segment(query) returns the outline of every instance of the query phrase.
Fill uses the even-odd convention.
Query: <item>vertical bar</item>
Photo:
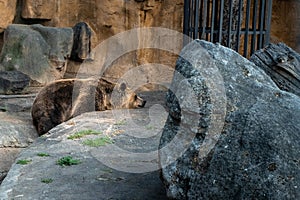
[[[184,34],[188,36],[189,36],[190,22],[190,0],[184,0],[184,13],[183,28],[183,34]],[[185,46],[186,45],[190,42],[188,40],[187,42],[187,37],[184,37],[183,45]]]
[[[236,47],[235,49],[238,53],[239,51],[240,42],[241,28],[242,19],[243,9],[242,11],[243,5],[243,0],[239,0],[239,7],[238,11],[239,9],[238,13],[239,17],[238,18],[237,33],[236,37],[237,37]]]
[[[205,33],[206,41],[210,41],[209,37],[211,25],[210,24],[211,18],[210,14],[212,13],[210,13],[211,7],[211,1],[209,0],[209,2],[207,4],[207,9],[206,14],[207,12],[206,19],[207,19],[206,22],[206,28]]]
[[[272,9],[272,0],[268,0],[267,18],[266,25],[266,38],[265,36],[266,40],[264,42],[264,46],[268,44],[269,44],[270,40],[270,33],[271,25]]]
[[[186,35],[188,35],[189,29],[189,14],[190,16],[189,10],[190,0],[184,0],[184,19],[183,24],[184,22],[183,27],[183,33]]]
[[[246,16],[245,31],[244,46],[244,57],[247,57],[248,48],[248,44],[249,30],[249,26],[250,12],[251,4],[251,0],[247,0],[246,11]]]
[[[195,0],[196,2],[195,1],[195,6],[194,21],[194,31],[193,38],[195,39],[199,38],[198,35],[199,29],[198,31],[199,25],[199,1],[201,0]]]
[[[219,23],[218,38],[217,42],[221,43],[222,38],[222,34],[223,20],[224,4],[224,0],[221,0],[220,3],[220,9],[219,13],[220,11]]]
[[[211,13],[212,11],[211,22],[211,27],[210,38],[210,42],[214,42],[214,30],[215,16],[215,10],[216,4],[215,0],[212,0],[212,9]]]
[[[251,40],[251,48],[250,52],[251,52],[250,54],[252,55],[256,49],[255,48],[256,44],[255,46],[256,40],[256,28],[257,12],[258,0],[254,0],[253,13],[252,24],[253,34]]]
[[[202,12],[203,10],[202,17],[203,17],[202,20],[202,30],[200,38],[202,39],[204,38],[204,34],[206,29],[207,15],[207,0],[203,0],[203,7]]]
[[[265,0],[261,0],[261,2],[260,7],[261,5],[260,11],[260,15],[259,30],[258,46],[258,49],[261,49],[263,46],[263,39],[265,33],[266,36],[266,31],[264,34],[265,15],[266,14],[265,12],[266,8],[265,4]]]
[[[227,33],[228,31],[227,46],[230,48],[232,48],[231,43],[231,36],[232,32],[231,34],[232,30],[231,32],[232,28],[232,24],[233,10],[233,1],[231,0],[229,2],[229,23]]]

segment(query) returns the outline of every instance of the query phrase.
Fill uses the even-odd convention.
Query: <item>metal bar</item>
[[[251,38],[251,51],[250,49],[251,55],[252,55],[256,49],[255,47],[256,45],[255,46],[256,40],[256,31],[257,27],[256,29],[257,12],[258,0],[254,0],[253,13],[252,22],[252,26],[253,34]]]
[[[210,38],[210,42],[214,42],[214,30],[215,16],[215,10],[216,4],[215,0],[212,0],[212,6],[211,13],[212,11],[211,23]]]
[[[223,20],[224,4],[224,0],[221,0],[220,3],[220,9],[219,14],[220,12],[219,23],[219,27],[218,38],[217,42],[221,43],[222,38],[222,34]]]
[[[270,43],[270,33],[271,25],[272,9],[272,0],[268,0],[268,10],[267,12],[268,16],[267,14],[266,29],[266,38],[265,36],[266,40],[264,42],[264,46]]]
[[[242,7],[243,9],[243,0],[239,0],[239,9],[238,13],[239,17],[238,18],[237,33],[236,35],[237,39],[235,51],[236,50],[238,53],[239,51],[240,42],[241,28],[242,19],[243,15],[242,17],[243,12]]]
[[[258,45],[258,49],[261,49],[263,45],[264,32],[263,34],[264,29],[265,13],[265,8],[266,10],[265,4],[265,0],[261,0],[260,9],[260,14],[259,29]]]
[[[201,0],[194,0],[196,1],[195,4],[195,8],[194,23],[194,37],[193,37],[194,39],[199,38],[198,35],[199,37],[198,33],[199,34],[198,30],[199,28],[199,1]]]
[[[231,0],[229,0],[229,21],[228,30],[227,45],[229,48],[232,48],[231,43],[231,33],[232,35],[231,31],[232,29],[232,25],[233,9],[233,1]]]
[[[188,36],[189,36],[189,32],[190,26],[189,27],[190,21],[190,12],[189,14],[190,8],[190,0],[185,0],[184,3],[184,15],[183,34],[187,35]],[[184,44],[184,46],[188,44],[190,42],[187,39],[187,37],[184,37],[183,46]]]
[[[203,39],[204,37],[204,33],[206,28],[207,18],[207,0],[203,0],[203,7],[202,11],[203,9],[202,18],[202,23],[203,27],[202,25],[203,28],[201,33],[201,37],[199,38]]]
[[[244,49],[244,57],[247,57],[248,51],[248,44],[249,30],[249,26],[250,12],[251,4],[251,0],[247,0],[246,11],[246,17],[245,28]]]

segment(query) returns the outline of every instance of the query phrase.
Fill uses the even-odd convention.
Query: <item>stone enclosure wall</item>
[[[184,0],[87,0],[21,0],[0,0],[0,49],[3,45],[4,30],[11,24],[41,24],[45,26],[56,27],[60,28],[67,27],[72,27],[79,22],[84,21],[90,26],[92,33],[92,40],[91,47],[93,48],[110,37],[133,28],[144,27],[162,27],[182,32],[183,10]],[[300,37],[299,16],[298,11],[300,7],[300,2],[296,0],[273,0],[272,33],[271,37],[273,42],[284,42],[289,46],[299,52]],[[132,66],[137,66],[146,63],[161,63],[174,68],[177,55],[160,50],[143,49],[128,53],[117,60],[105,76],[117,79]],[[66,77],[74,76],[80,66],[80,62],[69,61],[67,65]],[[175,41],[180,46],[182,41]]]

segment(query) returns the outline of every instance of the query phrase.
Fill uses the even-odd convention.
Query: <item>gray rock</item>
[[[73,38],[73,45],[72,49],[71,56],[70,58],[75,61],[79,61],[81,62],[88,58],[90,56],[91,48],[91,37],[92,33],[91,29],[87,23],[83,22],[78,22],[73,28],[74,35]]]
[[[1,156],[0,165],[0,185],[3,179],[4,179],[8,172],[21,150],[20,148],[0,148],[0,158]]]
[[[168,198],[182,199],[300,199],[300,159],[299,155],[300,149],[300,99],[296,95],[281,91],[264,71],[232,50],[227,48],[204,41],[196,40],[189,44],[181,53],[176,65],[176,71],[171,88],[167,96],[167,105],[170,111],[160,142],[160,154],[161,176],[167,190]]]
[[[22,93],[23,89],[24,90],[28,85],[29,87],[30,79],[27,75],[22,73],[23,72],[15,71],[0,71],[0,94],[17,94]]]
[[[30,113],[24,113],[24,115],[15,115],[12,113],[0,112],[1,123],[0,124],[0,148],[24,148],[29,146],[38,136],[36,131],[33,125],[32,124]]]
[[[28,114],[31,110],[32,105],[34,100],[36,96],[36,94],[27,94],[25,95],[0,95],[0,111],[7,112],[11,113],[11,112],[15,113],[24,112],[28,112]]]
[[[139,134],[143,130],[144,126],[138,126],[138,129],[129,127],[129,123],[128,118],[119,118],[114,115],[113,111],[106,111],[100,112],[85,113],[64,123],[59,125],[51,130],[49,134],[39,138],[28,148],[20,153],[17,160],[30,160],[31,162],[26,165],[20,165],[15,162],[0,187],[0,199],[17,199],[18,197],[24,199],[96,199],[149,199],[166,199],[164,188],[159,178],[159,172],[156,170],[145,172],[134,171],[137,169],[143,170],[148,163],[158,166],[158,159],[157,148],[159,143],[160,133],[151,141],[130,137],[131,134]],[[140,159],[123,159],[121,154],[110,151],[111,147],[115,145],[132,153],[156,150],[155,160],[148,161],[146,156]],[[84,141],[98,138],[105,134],[114,140],[114,144],[107,144],[103,146],[95,147],[84,145]],[[79,159],[81,163],[77,165],[62,167],[56,164],[58,159],[66,156],[71,156],[75,159]],[[129,110],[130,114],[126,117],[135,116],[131,118],[144,122],[147,121],[147,108],[136,110]],[[68,139],[68,137],[82,130],[88,130],[101,131],[103,135],[90,135],[74,140]],[[49,157],[41,157],[36,154],[43,153],[49,154]],[[52,180],[52,183],[45,183],[41,180]],[[158,110],[153,115],[157,116],[162,111]],[[121,170],[124,166],[128,171]],[[116,168],[109,168],[112,164]],[[114,160],[110,161],[111,155]],[[133,173],[129,173],[132,169]]]
[[[300,96],[300,55],[295,51],[283,43],[276,44],[270,44],[263,49],[257,51],[251,56],[250,60],[263,69],[272,79],[277,85],[281,89],[286,91],[291,92]]]
[[[4,34],[4,42],[2,51],[0,56],[0,60],[3,70],[18,70],[28,75],[31,79],[43,84],[47,83],[59,78],[62,78],[66,69],[66,62],[71,53],[73,42],[73,32],[72,28],[61,28],[45,27],[41,25],[20,25],[15,24],[8,26]]]

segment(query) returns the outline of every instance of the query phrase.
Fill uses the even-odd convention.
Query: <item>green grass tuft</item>
[[[70,156],[67,156],[63,157],[58,160],[57,159],[57,164],[61,166],[68,166],[80,164],[81,162],[80,160],[74,159]]]
[[[37,156],[42,157],[49,157],[50,155],[46,153],[38,153]]]
[[[87,130],[83,130],[81,131],[80,131],[74,134],[67,137],[67,139],[72,139],[70,140],[79,139],[85,136],[90,135],[101,135],[102,133],[101,131]]]
[[[44,183],[48,184],[53,182],[53,179],[49,178],[45,178],[41,179],[41,182]]]
[[[119,121],[113,124],[116,125],[126,125],[127,121],[126,123],[126,120],[123,120]]]
[[[23,160],[18,160],[16,164],[25,165],[29,164],[32,160],[21,159]]]
[[[112,144],[113,142],[113,141],[110,137],[106,136],[104,137],[102,137],[94,139],[88,139],[84,141],[83,140],[83,144],[91,147],[97,147],[104,146],[108,144]]]

